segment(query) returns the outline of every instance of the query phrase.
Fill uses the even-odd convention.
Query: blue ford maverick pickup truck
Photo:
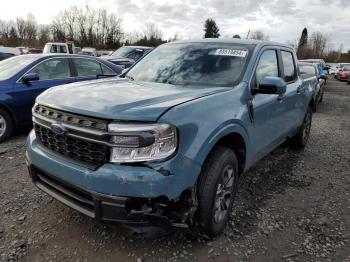
[[[237,189],[239,177],[260,159],[288,139],[294,147],[302,148],[307,144],[311,126],[314,91],[300,77],[295,52],[289,47],[280,43],[245,40],[204,39],[196,41],[182,41],[161,45],[135,65],[119,79],[108,79],[65,85],[49,89],[37,98],[33,111],[34,128],[28,137],[26,157],[30,174],[35,185],[64,204],[102,222],[124,224],[135,227],[153,225],[183,228],[195,228],[211,237],[220,234],[227,223]]]

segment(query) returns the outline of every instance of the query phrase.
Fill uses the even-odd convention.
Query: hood
[[[61,110],[88,116],[93,116],[107,119],[141,121],[156,121],[168,109],[182,103],[205,96],[224,91],[231,90],[231,88],[223,87],[178,86],[174,85],[131,81],[126,79],[116,78],[112,79],[96,80],[65,85],[49,89],[37,98],[37,103]]]

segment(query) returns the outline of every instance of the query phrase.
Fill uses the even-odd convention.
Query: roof
[[[34,57],[38,59],[48,57],[75,57],[91,59],[91,58],[95,59],[99,59],[98,57],[94,57],[83,55],[76,54],[72,54],[56,53],[58,54],[52,53],[41,53],[39,54],[29,54],[21,55],[21,57],[29,56]]]
[[[184,40],[169,43],[167,44],[180,43],[221,43],[234,44],[238,44],[255,45],[253,46],[262,45],[274,45],[292,48],[292,47],[286,44],[283,44],[278,42],[261,40],[247,39],[227,38],[206,38],[202,39]]]
[[[143,49],[154,49],[154,47],[144,46],[121,46],[124,47],[136,48]]]

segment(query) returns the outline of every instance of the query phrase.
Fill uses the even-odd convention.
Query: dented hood
[[[49,89],[37,98],[38,103],[54,108],[83,115],[92,116],[108,119],[123,120],[146,121],[156,121],[168,109],[175,106],[195,99],[231,89],[232,88],[220,87],[178,86],[174,85],[145,82],[138,82],[120,78],[89,81],[60,86]]]

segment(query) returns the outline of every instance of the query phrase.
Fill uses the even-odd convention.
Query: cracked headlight
[[[109,132],[112,134],[110,143],[114,145],[111,149],[111,153],[110,162],[115,163],[130,163],[134,162],[157,161],[163,160],[173,155],[177,148],[177,131],[174,126],[167,124],[129,124],[111,123],[108,127]]]

